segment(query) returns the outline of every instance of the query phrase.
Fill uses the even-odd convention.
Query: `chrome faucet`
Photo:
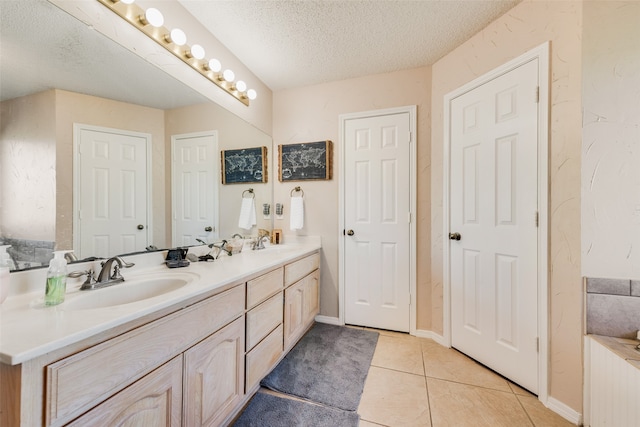
[[[124,261],[121,257],[117,256],[105,260],[101,263],[102,267],[96,280],[93,270],[81,271],[73,272],[68,274],[69,277],[80,277],[86,274],[87,278],[79,290],[90,290],[102,288],[123,282],[125,280],[120,273],[121,268],[129,268],[134,266],[135,264]]]
[[[264,242],[269,240],[269,236],[264,235],[262,236],[257,238],[257,239],[253,245],[252,248],[254,250],[258,250],[265,249]]]

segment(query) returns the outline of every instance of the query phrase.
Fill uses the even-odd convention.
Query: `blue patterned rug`
[[[379,334],[375,332],[319,323],[316,323],[312,328],[268,376],[260,383],[264,387],[314,402],[348,411],[356,411],[360,400],[369,368],[375,349]]]

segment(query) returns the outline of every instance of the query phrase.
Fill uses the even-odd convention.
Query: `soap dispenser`
[[[64,302],[66,290],[67,268],[67,262],[64,256],[68,251],[54,251],[54,258],[50,261],[47,273],[47,277],[45,295],[44,301],[46,306],[52,306]]]
[[[7,250],[11,245],[2,245],[0,248],[0,304],[2,304],[7,297],[9,290],[10,276],[9,271],[10,273],[11,262],[10,257]]]

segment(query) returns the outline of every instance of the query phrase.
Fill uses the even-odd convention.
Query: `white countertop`
[[[251,275],[320,249],[320,237],[304,237],[288,238],[285,245],[273,245],[258,251],[245,250],[232,256],[221,255],[216,261],[191,263],[188,267],[169,269],[163,263],[165,251],[161,252],[124,257],[126,261],[136,262],[136,267],[121,270],[125,279],[131,282],[149,275],[187,274],[195,279],[184,286],[164,294],[132,303],[103,308],[73,309],[73,301],[79,298],[86,298],[87,292],[98,293],[102,290],[79,291],[83,279],[68,279],[65,303],[47,308],[43,303],[46,269],[41,269],[34,272],[12,273],[11,288],[21,288],[20,292],[13,291],[0,308],[0,362],[15,365],[77,342],[144,316],[233,283]],[[24,281],[27,275],[31,281],[38,281],[36,285],[12,282]],[[197,254],[209,249],[205,247],[189,249]],[[84,269],[75,264],[68,267],[69,272]],[[114,289],[125,284],[117,284],[108,289]]]

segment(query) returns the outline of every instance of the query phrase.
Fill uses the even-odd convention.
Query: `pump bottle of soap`
[[[10,257],[7,251],[7,249],[11,246],[7,245],[2,245],[0,248],[0,304],[2,304],[8,295],[9,290],[10,276],[9,272],[12,264]]]
[[[67,269],[67,262],[64,256],[65,253],[70,251],[54,251],[54,258],[50,261],[48,270],[44,302],[48,306],[56,305],[64,302],[66,289]]]

